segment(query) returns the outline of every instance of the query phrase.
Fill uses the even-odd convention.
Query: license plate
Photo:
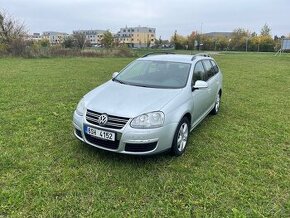
[[[85,132],[90,135],[95,137],[107,140],[114,141],[115,141],[115,133],[111,132],[98,129],[97,129],[90,127],[85,127]]]

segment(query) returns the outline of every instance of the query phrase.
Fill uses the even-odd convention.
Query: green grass
[[[127,58],[76,58],[22,59],[14,58],[0,59],[0,217],[35,217],[74,217],[78,216],[113,217],[153,217],[290,217],[290,154],[289,125],[290,61],[290,55],[275,57],[271,54],[220,54],[215,57],[224,73],[224,86],[221,110],[218,116],[209,116],[192,132],[186,153],[178,158],[165,154],[151,157],[139,157],[122,155],[103,151],[81,143],[72,134],[72,114],[79,99],[90,90],[111,78],[111,73],[119,70],[132,60]]]

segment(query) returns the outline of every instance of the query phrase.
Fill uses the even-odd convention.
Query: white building
[[[93,45],[100,45],[101,43],[101,41],[103,37],[103,33],[107,31],[105,30],[75,30],[74,29],[73,34],[85,34],[86,36],[86,41],[91,43]]]
[[[63,42],[65,38],[69,36],[69,34],[61,32],[47,31],[48,32],[43,32],[42,38],[47,39],[49,40],[50,44],[59,44]]]
[[[34,34],[29,34],[25,36],[26,41],[27,40],[38,41],[42,39],[42,37],[40,33],[32,33]]]

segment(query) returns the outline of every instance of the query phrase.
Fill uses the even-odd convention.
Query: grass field
[[[112,72],[119,70],[132,60],[127,58],[62,58],[40,59],[20,59],[14,58],[0,59],[0,217],[74,217],[78,216],[113,217],[153,217],[290,217],[290,56],[275,57],[271,54],[220,54],[215,57],[224,73],[224,88],[220,115],[207,117],[191,134],[187,151],[182,157],[176,158],[166,154],[150,157],[135,157],[106,152],[81,143],[72,134],[72,114],[78,101],[85,93],[111,78]]]

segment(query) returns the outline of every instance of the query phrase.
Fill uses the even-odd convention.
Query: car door
[[[218,85],[217,81],[218,81],[216,77],[216,72],[214,67],[211,62],[211,60],[207,59],[202,61],[205,71],[206,78],[205,82],[206,80],[208,84],[208,90],[209,94],[208,98],[208,102],[207,106],[209,110],[211,108],[215,102],[217,91],[218,93]]]
[[[206,111],[208,107],[209,103],[208,99],[209,95],[209,91],[208,88],[203,88],[201,89],[192,89],[192,98],[193,102],[192,111],[192,125],[193,125],[201,119]],[[206,80],[206,76],[205,71],[203,65],[201,61],[198,61],[195,65],[193,72],[192,81],[192,88],[197,80],[201,80],[205,81]]]
[[[220,79],[221,73],[220,75],[219,71],[220,73],[219,68],[214,60],[210,60],[210,61],[212,65],[212,71],[214,75],[213,77],[214,83],[213,90],[214,88],[214,93],[217,94],[221,86],[221,77]]]

